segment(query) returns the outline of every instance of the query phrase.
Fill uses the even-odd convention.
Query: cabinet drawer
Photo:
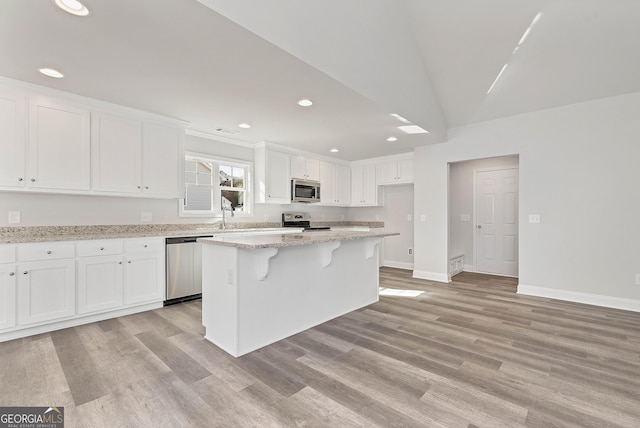
[[[3,263],[13,263],[16,261],[15,252],[15,245],[0,245],[0,264]]]
[[[77,252],[77,257],[86,257],[108,255],[113,255],[122,254],[123,250],[123,240],[92,240],[90,241],[84,241],[76,244]]]
[[[19,262],[28,261],[54,260],[56,259],[75,258],[75,249],[73,243],[67,243],[53,242],[51,243],[25,244],[17,246],[17,258]]]
[[[147,238],[143,239],[132,239],[124,241],[124,249],[125,253],[134,253],[147,252],[164,251],[164,239],[160,238]]]

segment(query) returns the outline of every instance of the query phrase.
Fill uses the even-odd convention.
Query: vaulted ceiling
[[[0,4],[0,75],[162,114],[187,121],[192,129],[252,144],[263,140],[350,160],[410,151],[414,146],[445,142],[448,128],[491,119],[632,92],[640,91],[640,4],[637,0],[256,0],[84,0],[92,14],[82,19],[59,10],[51,0],[3,0]],[[397,113],[430,133],[407,135],[396,129],[401,123],[389,114]],[[56,67],[65,74],[65,79],[50,79],[36,72],[42,66]],[[295,104],[302,97],[314,99],[314,105],[305,109]],[[240,122],[252,124],[249,130],[237,128]],[[392,144],[385,140],[392,135],[399,139]],[[339,148],[339,153],[329,153],[329,148]]]

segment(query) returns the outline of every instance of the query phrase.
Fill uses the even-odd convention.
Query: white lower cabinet
[[[124,303],[129,304],[142,303],[163,298],[164,285],[164,271],[163,256],[153,252],[148,253],[132,254],[127,255],[124,270]]]
[[[18,264],[18,273],[17,312],[19,325],[27,325],[66,318],[75,315],[76,298],[75,293],[75,259],[60,259],[62,260],[37,261]]]
[[[0,330],[14,327],[16,324],[16,266],[13,264],[0,264]]]
[[[115,256],[89,257],[78,259],[78,313],[84,314],[118,308],[123,305],[123,255],[117,255]]]
[[[0,341],[8,340],[89,322],[161,307],[164,299],[164,286],[165,256],[164,237],[116,239],[56,242],[8,245],[0,245]]]

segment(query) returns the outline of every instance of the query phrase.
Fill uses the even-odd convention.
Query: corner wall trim
[[[449,275],[440,273],[414,270],[413,273],[413,278],[429,280],[434,281],[447,283],[451,282]]]
[[[400,262],[387,260],[383,260],[383,266],[387,267],[396,268],[400,269],[413,270],[414,266],[413,263]]]
[[[519,284],[517,288],[517,294],[549,298],[604,307],[631,311],[636,312],[640,312],[640,300],[614,297],[564,290],[535,286],[523,284]]]

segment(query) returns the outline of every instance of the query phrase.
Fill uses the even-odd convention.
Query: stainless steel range
[[[282,215],[282,227],[289,227],[304,228],[305,231],[313,231],[330,230],[330,226],[311,226],[311,217],[309,213],[303,212],[284,212]]]

